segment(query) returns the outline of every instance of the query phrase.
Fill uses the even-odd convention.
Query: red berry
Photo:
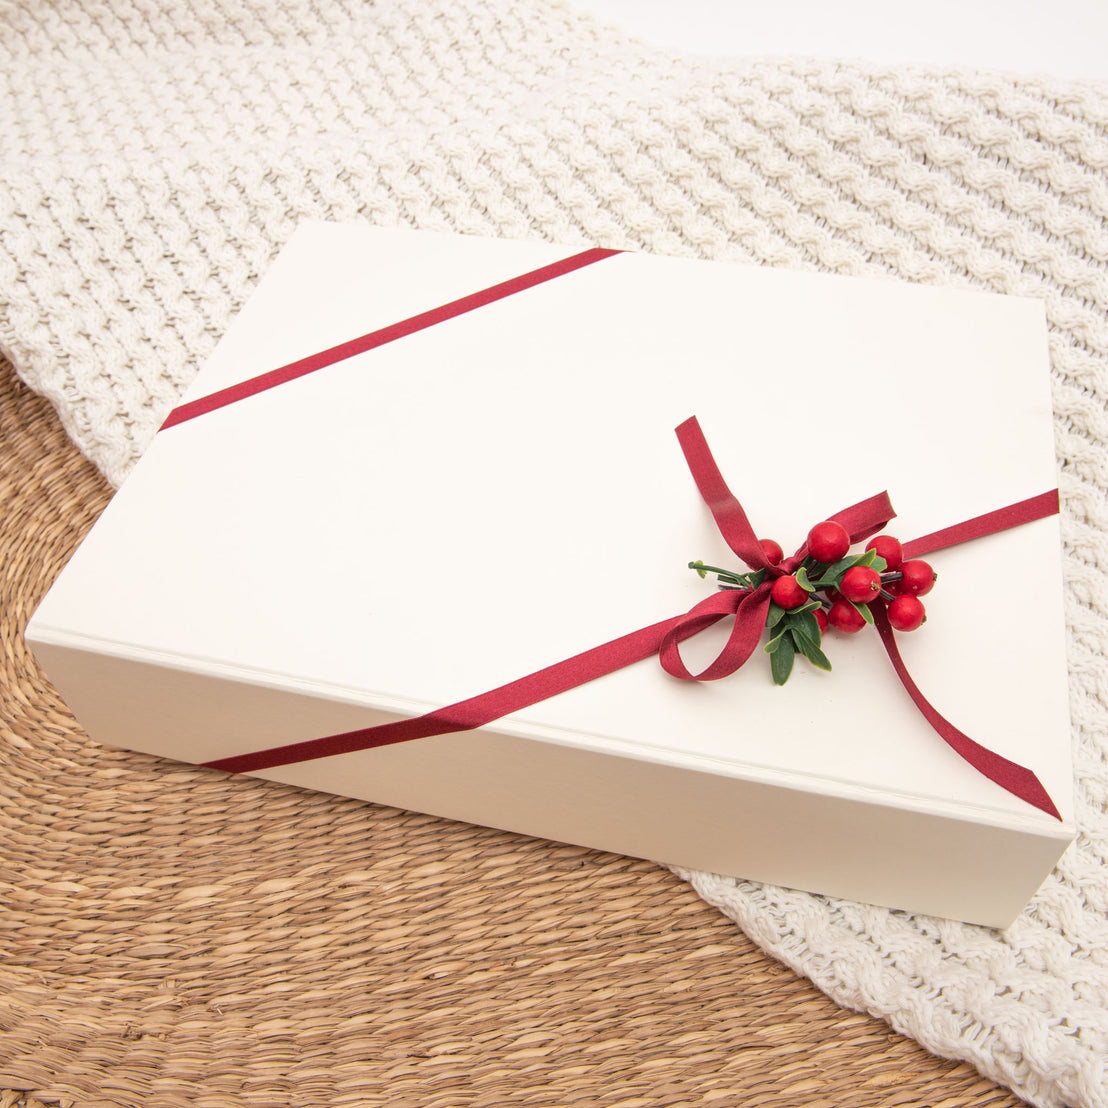
[[[870,567],[860,566],[855,566],[846,571],[841,581],[839,590],[844,598],[855,603],[868,603],[877,597],[882,589],[880,575]]]
[[[841,632],[852,634],[861,630],[866,624],[866,620],[858,610],[850,603],[844,600],[838,600],[832,606],[827,616],[830,625]]]
[[[827,632],[829,624],[828,618],[824,610],[821,608],[815,610],[813,613],[820,628],[821,634]]]
[[[936,579],[936,574],[932,568],[927,562],[920,560],[910,560],[902,563],[899,569],[903,576],[897,583],[896,592],[903,595],[922,596],[930,592]]]
[[[783,551],[780,545],[775,541],[771,539],[761,539],[760,544],[769,564],[774,567],[779,564],[783,558]]]
[[[801,587],[794,576],[788,575],[777,578],[774,582],[771,591],[771,600],[783,609],[794,609],[808,602],[809,598],[809,593]]]
[[[807,540],[808,553],[819,563],[832,563],[845,556],[850,546],[849,534],[841,524],[833,521],[825,521],[815,525],[809,532]]]
[[[898,631],[911,631],[919,628],[926,619],[924,604],[915,596],[909,595],[899,595],[888,605],[887,612],[890,624]]]
[[[903,551],[899,540],[890,535],[879,535],[869,541],[866,546],[866,550],[875,550],[878,556],[884,559],[887,571],[895,571],[900,567],[903,559]]]

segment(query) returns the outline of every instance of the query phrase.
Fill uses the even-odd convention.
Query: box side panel
[[[393,721],[398,716],[334,698],[320,697],[303,690],[221,678],[208,673],[59,643],[54,632],[41,630],[33,618],[25,636],[36,658],[88,735],[102,744],[160,756],[191,764],[200,764],[226,756]]]
[[[1068,840],[1062,827],[1020,831],[898,807],[890,803],[828,796],[724,773],[685,768],[489,732],[473,732],[423,740],[274,769],[259,777],[550,839],[897,908],[1002,927],[1017,915],[1058,859]],[[393,717],[366,708],[286,689],[266,688],[38,641],[34,652],[94,740],[195,763],[244,751],[386,722]],[[259,729],[272,737],[259,745]]]
[[[1013,921],[1049,873],[1070,840],[1061,824],[1038,833],[1007,828],[761,782],[485,732],[430,739],[267,772],[264,777],[331,791],[351,791],[372,780],[372,799],[398,806],[688,867],[937,916],[1002,927]]]

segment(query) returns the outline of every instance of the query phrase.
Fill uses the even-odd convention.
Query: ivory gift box
[[[813,524],[886,488],[898,515],[886,530],[907,541],[1056,487],[1045,319],[1039,302],[982,293],[442,234],[309,223],[297,231],[35,614],[26,635],[42,665],[94,741],[203,764],[416,717],[486,692],[692,608],[716,588],[687,567],[693,559],[742,571],[697,491],[673,430],[693,414],[756,533],[795,551]],[[929,555],[939,577],[921,630],[896,636],[908,670],[933,707],[978,743],[1036,773],[1063,817],[1059,820],[987,779],[944,743],[903,689],[874,630],[823,636],[831,673],[799,660],[787,685],[776,687],[761,648],[732,677],[707,683],[674,679],[650,657],[472,729],[250,770],[265,778],[650,859],[997,927],[1011,922],[1047,876],[1074,833],[1058,516],[1052,515]],[[681,645],[690,669],[707,666],[727,634],[726,620]]]

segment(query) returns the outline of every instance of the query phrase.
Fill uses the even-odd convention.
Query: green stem
[[[721,577],[726,577],[736,581],[740,579],[740,575],[736,574],[732,571],[701,563],[690,562],[688,567],[697,571],[697,572],[714,573]]]

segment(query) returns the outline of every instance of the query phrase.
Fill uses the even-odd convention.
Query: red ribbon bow
[[[770,565],[742,507],[724,482],[695,416],[677,428],[677,434],[696,484],[728,546],[751,568],[767,570],[767,577],[755,590],[726,590],[702,601],[664,637],[659,657],[665,670],[677,677],[711,680],[731,674],[747,661],[759,642],[767,620],[772,580],[795,570],[808,552],[806,542],[793,556],[775,567]],[[1020,799],[1061,820],[1061,815],[1035,773],[975,742],[949,722],[927,700],[909,675],[898,648],[882,599],[871,604],[874,622],[898,678],[928,723],[967,763]],[[939,531],[904,545],[904,558],[911,558],[1058,513],[1059,506],[1057,489]],[[733,629],[720,655],[698,675],[690,674],[680,657],[677,643],[728,614],[736,615]],[[829,517],[846,528],[852,545],[882,530],[896,514],[884,491]]]
[[[681,679],[712,680],[731,675],[747,661],[759,643],[767,620],[773,579],[794,572],[808,552],[806,543],[791,557],[774,566],[769,563],[743,509],[724,482],[696,418],[692,417],[675,430],[698,489],[728,546],[750,569],[766,571],[765,581],[754,590],[729,590],[718,593],[697,604],[678,625],[664,637],[659,658],[665,671]],[[691,674],[682,661],[677,644],[683,639],[732,613],[736,619],[727,642],[718,657],[699,674]],[[829,517],[846,528],[852,545],[882,530],[895,514],[887,494],[883,492]]]

